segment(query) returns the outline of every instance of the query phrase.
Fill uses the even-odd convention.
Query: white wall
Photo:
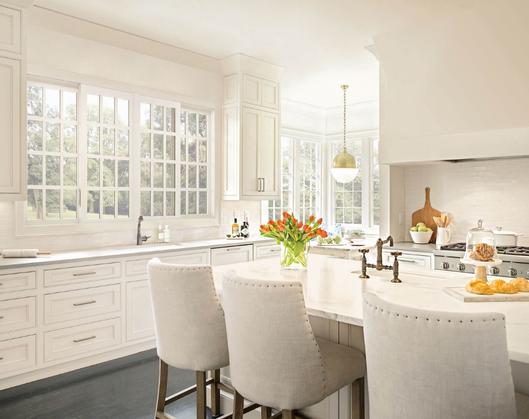
[[[475,227],[478,219],[483,219],[486,227],[502,226],[506,230],[513,230],[526,236],[520,238],[521,244],[529,245],[529,185],[528,181],[529,158],[458,163],[440,163],[404,167],[405,212],[406,216],[405,229],[409,227],[412,212],[424,206],[424,186],[431,186],[431,203],[434,208],[452,214],[454,221],[454,241],[465,241],[467,231],[471,228]]]

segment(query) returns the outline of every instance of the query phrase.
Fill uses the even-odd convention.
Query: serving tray
[[[515,294],[504,294],[482,295],[470,293],[462,287],[448,287],[443,289],[447,294],[454,298],[464,302],[529,302],[529,292],[519,292]]]

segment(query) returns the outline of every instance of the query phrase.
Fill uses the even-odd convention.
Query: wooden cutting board
[[[423,208],[415,211],[412,215],[412,226],[418,225],[416,223],[422,222],[428,227],[432,229],[433,233],[429,243],[435,243],[437,231],[437,226],[433,219],[434,216],[441,217],[441,212],[431,206],[430,197],[430,187],[425,187],[425,203]]]
[[[505,294],[483,295],[475,294],[467,292],[465,288],[453,287],[448,287],[443,289],[447,294],[461,301],[466,302],[529,302],[529,293],[525,292],[525,293],[520,292],[515,294]]]

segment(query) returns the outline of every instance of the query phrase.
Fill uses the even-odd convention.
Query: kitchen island
[[[222,280],[225,273],[232,272],[246,278],[268,280],[299,280],[303,283],[306,305],[315,334],[320,337],[363,350],[363,293],[367,291],[373,292],[391,302],[415,308],[454,312],[497,312],[506,315],[508,348],[511,359],[516,390],[529,395],[529,302],[477,303],[465,303],[450,296],[443,289],[447,287],[462,287],[474,276],[470,274],[441,272],[401,272],[402,283],[391,283],[392,272],[369,270],[370,279],[359,279],[361,264],[357,261],[312,254],[309,257],[309,267],[307,271],[289,271],[280,269],[279,260],[259,260],[251,262],[214,267],[216,289],[222,296]],[[315,417],[338,419],[350,418],[351,390],[343,389],[306,412]]]

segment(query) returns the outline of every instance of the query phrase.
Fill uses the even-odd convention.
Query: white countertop
[[[107,248],[91,249],[62,252],[55,252],[50,255],[40,255],[36,258],[0,258],[0,269],[10,269],[41,265],[46,264],[68,262],[76,262],[84,260],[138,255],[163,252],[169,252],[191,250],[209,248],[214,248],[245,245],[250,245],[254,243],[267,242],[274,243],[273,239],[258,236],[240,240],[214,239],[202,240],[174,243],[149,243],[141,245],[117,246]]]
[[[369,270],[370,279],[359,279],[361,265],[357,261],[312,254],[309,258],[309,267],[307,271],[280,271],[279,260],[266,259],[243,263],[214,267],[216,286],[221,294],[223,274],[231,270],[243,277],[254,279],[300,280],[304,286],[306,303],[309,314],[359,326],[363,325],[362,294],[366,291],[372,291],[391,302],[415,308],[453,312],[498,312],[506,315],[508,347],[511,359],[529,365],[529,302],[479,303],[465,303],[455,299],[444,292],[444,287],[464,286],[473,275],[469,274],[442,272],[408,273],[402,272],[400,276],[403,282],[399,284],[391,283],[392,272]]]

